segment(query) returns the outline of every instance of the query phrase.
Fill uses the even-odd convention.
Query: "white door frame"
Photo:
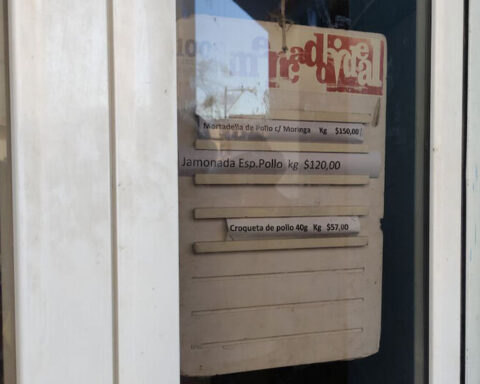
[[[432,5],[431,91],[430,176],[430,294],[429,365],[430,384],[460,384],[461,368],[461,334],[462,262],[462,207],[463,105],[464,11],[463,1],[433,0]]]
[[[480,226],[480,201],[479,186],[480,152],[478,148],[480,141],[480,111],[478,107],[480,103],[480,51],[477,43],[480,38],[480,25],[478,21],[480,14],[480,2],[476,0],[469,0],[468,53],[468,83],[466,95],[467,99],[466,156],[466,193],[465,264],[465,384],[474,384],[480,382],[480,302],[478,298],[480,290],[480,243],[478,239]]]

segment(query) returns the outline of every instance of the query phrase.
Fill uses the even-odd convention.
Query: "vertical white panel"
[[[461,307],[461,274],[462,172],[462,123],[463,79],[463,1],[434,0],[432,12],[432,40],[431,129],[430,230],[430,382],[434,384],[460,384]]]
[[[480,38],[480,25],[478,21],[480,17],[480,2],[476,0],[471,0],[469,8],[469,35],[468,86],[467,157],[466,182],[466,286],[466,348],[465,355],[466,359],[465,376],[467,384],[475,384],[480,383],[480,262],[480,153],[478,149],[480,143],[480,111],[478,107],[480,103],[480,51],[477,46]]]
[[[99,0],[10,0],[10,27],[12,142],[14,206],[13,204],[16,293],[17,370],[19,384],[107,384],[112,383],[112,329],[109,128],[106,3]]]
[[[119,383],[177,383],[179,378],[178,276],[177,152],[176,117],[175,1],[141,0],[113,0],[113,11],[115,87],[115,127],[117,164],[118,266],[118,287]]]

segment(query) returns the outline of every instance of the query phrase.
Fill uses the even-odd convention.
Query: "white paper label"
[[[364,134],[364,125],[359,123],[338,123],[279,120],[257,119],[235,119],[207,120],[199,117],[198,130],[198,136],[202,138],[220,139],[261,140],[294,141],[327,142],[358,143],[363,142]]]
[[[179,157],[179,174],[184,177],[198,173],[227,173],[260,174],[322,174],[355,175],[368,175],[373,178],[378,178],[381,167],[381,152],[359,153],[336,153],[276,152],[248,151],[244,152],[234,151],[196,150],[192,148],[180,150]]]
[[[304,217],[282,218],[231,219],[227,219],[227,229],[228,237],[233,240],[268,238],[284,237],[285,238],[308,237],[342,235],[351,235],[360,233],[360,221],[358,217],[354,216],[336,217]]]

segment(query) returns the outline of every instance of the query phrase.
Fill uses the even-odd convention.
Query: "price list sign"
[[[285,35],[278,23],[198,15],[178,20],[178,101],[180,253],[182,375],[204,376],[364,357],[378,352],[381,325],[382,261],[382,236],[380,221],[383,216],[384,181],[387,42],[383,35],[291,25]]]

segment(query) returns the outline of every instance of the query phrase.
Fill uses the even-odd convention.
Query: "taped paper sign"
[[[343,175],[368,175],[373,178],[378,178],[381,167],[381,156],[379,152],[361,153],[307,153],[285,152],[263,152],[217,151],[188,149],[179,152],[179,171],[181,176],[193,175],[197,173],[238,173],[261,174],[320,174]]]
[[[364,132],[364,125],[357,123],[339,123],[317,122],[279,120],[257,119],[231,119],[207,120],[200,117],[198,125],[198,135],[203,138],[220,139],[258,140],[295,141],[302,141],[359,143],[363,142]]]
[[[305,217],[283,218],[234,219],[227,219],[227,229],[228,237],[233,240],[282,237],[286,238],[328,236],[341,235],[351,235],[360,233],[360,221],[358,217],[347,217]]]

